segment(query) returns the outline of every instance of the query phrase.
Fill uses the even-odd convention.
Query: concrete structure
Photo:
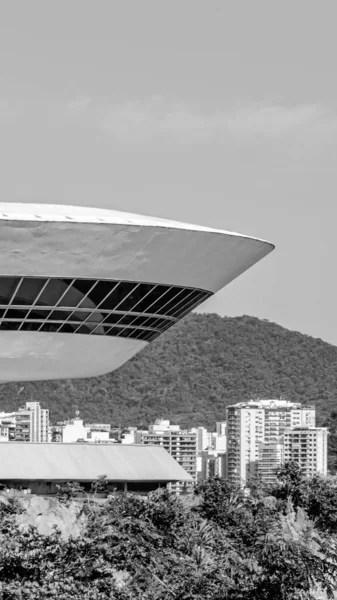
[[[16,411],[11,413],[0,413],[0,427],[4,429],[2,441],[41,442],[49,442],[49,410],[40,408],[40,402],[26,402],[25,408],[20,408]]]
[[[208,430],[204,427],[198,427],[194,429],[191,431],[195,431],[197,439],[197,452],[199,452],[203,451],[209,447],[209,434]]]
[[[14,443],[10,444],[0,444],[0,484],[12,488],[29,488],[33,493],[45,495],[56,493],[56,485],[72,481],[78,482],[89,492],[92,481],[101,475],[106,475],[110,490],[127,491],[141,493],[145,493],[176,481],[191,482],[191,477],[163,448],[147,446],[123,446],[119,444],[60,444],[56,443],[38,444],[27,444]]]
[[[55,425],[50,428],[51,437],[50,441],[54,442],[73,443],[79,442],[96,443],[115,443],[115,440],[110,438],[110,431],[111,427],[110,424],[84,424],[83,420],[79,417],[79,411],[76,411],[76,416],[74,419]]]
[[[26,403],[24,412],[29,411],[30,413],[30,442],[49,442],[49,409],[42,409],[39,402],[30,401]]]
[[[269,485],[275,483],[277,479],[276,472],[279,467],[284,463],[284,442],[282,437],[281,439],[259,443],[258,464],[258,473],[259,477],[263,483]]]
[[[273,250],[272,244],[257,239],[203,227],[114,211],[79,207],[30,204],[0,204],[0,381],[24,381],[97,376],[118,368],[176,322]]]
[[[267,474],[267,464],[274,465],[276,457],[280,458],[280,453],[277,447],[269,444],[278,442],[286,430],[299,426],[315,426],[315,406],[304,406],[281,399],[259,400],[234,404],[226,408],[227,426],[227,475],[230,481],[241,483],[259,476],[259,460],[262,455],[264,460],[263,473],[269,480],[273,473]],[[264,448],[261,444],[267,444]]]
[[[216,422],[216,432],[218,436],[226,436],[227,432],[227,422],[225,421],[218,421],[220,422]]]
[[[211,477],[215,477],[226,478],[226,456],[224,452],[218,452],[215,450],[205,450],[198,453],[197,462],[197,481],[200,482],[206,480]]]
[[[62,442],[67,444],[70,443],[74,443],[80,441],[86,441],[90,430],[88,426],[84,426],[83,420],[78,417],[76,417],[68,423],[62,426]]]
[[[150,434],[153,434],[165,432],[179,432],[180,430],[180,426],[178,425],[172,425],[169,420],[161,419],[157,419],[154,424],[150,424],[149,426],[149,430],[148,430]]]
[[[321,427],[300,426],[285,432],[284,437],[284,461],[295,461],[301,468],[307,476],[311,476],[317,473],[325,476],[327,473],[327,440],[328,432],[327,428]]]
[[[227,436],[225,435],[219,435],[215,433],[213,439],[213,448],[215,451],[226,452],[227,444]]]
[[[0,415],[0,442],[7,442],[15,440],[16,428],[16,422],[15,413],[10,413],[2,412]]]
[[[170,425],[170,421],[162,421],[158,420],[154,425],[149,426],[149,432],[140,432],[142,443],[162,446],[183,468],[191,477],[191,481],[196,482],[197,476],[197,440],[196,433],[190,431],[180,430],[179,426]],[[182,492],[185,486],[182,482],[171,485],[171,490],[178,494]]]

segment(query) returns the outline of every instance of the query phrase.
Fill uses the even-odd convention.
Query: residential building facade
[[[243,483],[257,477],[268,483],[275,479],[275,469],[288,459],[285,449],[280,447],[285,444],[285,433],[298,427],[315,429],[315,406],[306,406],[281,399],[269,399],[244,402],[229,406],[226,410],[227,430],[226,455],[226,470],[228,479],[232,482]],[[326,446],[325,448],[325,459],[326,461]],[[324,445],[322,441],[322,449]]]
[[[327,475],[327,440],[328,432],[327,428],[321,427],[298,426],[286,431],[284,435],[284,461],[295,461],[301,468],[304,472],[306,476],[310,477],[316,473],[323,475]]]
[[[28,410],[30,414],[30,442],[41,442],[45,443],[49,441],[49,409],[42,409],[39,402],[29,401],[31,402],[26,402],[25,408],[22,412],[26,413]]]
[[[166,421],[157,420],[155,424],[150,426],[148,432],[141,432],[141,441],[143,444],[158,445],[163,446],[167,451],[185,470],[192,478],[195,483],[197,479],[197,437],[196,433],[191,431],[181,430],[179,426],[175,425],[170,425],[170,421]],[[178,494],[183,492],[187,485],[179,482],[171,485],[171,489]]]
[[[40,402],[26,402],[25,407],[21,408],[14,412],[10,413],[0,413],[0,425],[2,432],[1,437],[3,441],[31,442],[40,443],[50,442],[49,410],[40,408]]]

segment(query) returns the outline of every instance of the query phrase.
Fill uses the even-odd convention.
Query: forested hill
[[[106,422],[125,425],[145,425],[159,417],[168,418],[185,426],[202,425],[213,427],[216,420],[223,419],[225,406],[230,403],[259,397],[284,397],[290,400],[316,404],[321,423],[336,406],[337,390],[337,348],[322,341],[299,333],[290,331],[270,322],[247,316],[236,318],[223,318],[215,314],[192,314],[163,335],[132,360],[116,372],[94,379],[16,384],[7,384],[0,387],[0,410],[15,409],[32,398],[41,402],[42,406],[50,408],[51,421],[62,420],[73,415],[77,406],[86,421]]]

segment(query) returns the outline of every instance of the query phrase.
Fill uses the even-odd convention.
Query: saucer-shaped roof
[[[94,376],[116,369],[164,331],[271,251],[274,245],[262,240],[224,231],[110,210],[65,206],[30,204],[0,204],[0,375],[0,381],[45,379]]]

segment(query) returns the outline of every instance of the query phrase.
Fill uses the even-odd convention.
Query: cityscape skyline
[[[265,485],[273,485],[277,480],[276,470],[288,462],[295,462],[301,469],[305,477],[320,475],[324,477],[328,475],[328,427],[316,427],[316,406],[276,398],[245,401],[226,406],[224,420],[216,422],[212,432],[202,425],[188,428],[172,423],[167,419],[158,419],[144,427],[126,425],[117,428],[107,423],[96,423],[86,424],[80,416],[79,410],[75,410],[74,418],[52,424],[49,420],[49,409],[42,409],[39,402],[27,401],[25,406],[11,413],[0,412],[0,443],[17,443],[64,444],[71,446],[78,444],[93,446],[100,445],[114,445],[129,446],[138,445],[161,446],[183,468],[190,478],[190,484],[178,481],[168,484],[168,489],[178,495],[192,490],[191,485],[204,481],[211,477],[217,476],[235,485],[245,486],[258,478]]]

